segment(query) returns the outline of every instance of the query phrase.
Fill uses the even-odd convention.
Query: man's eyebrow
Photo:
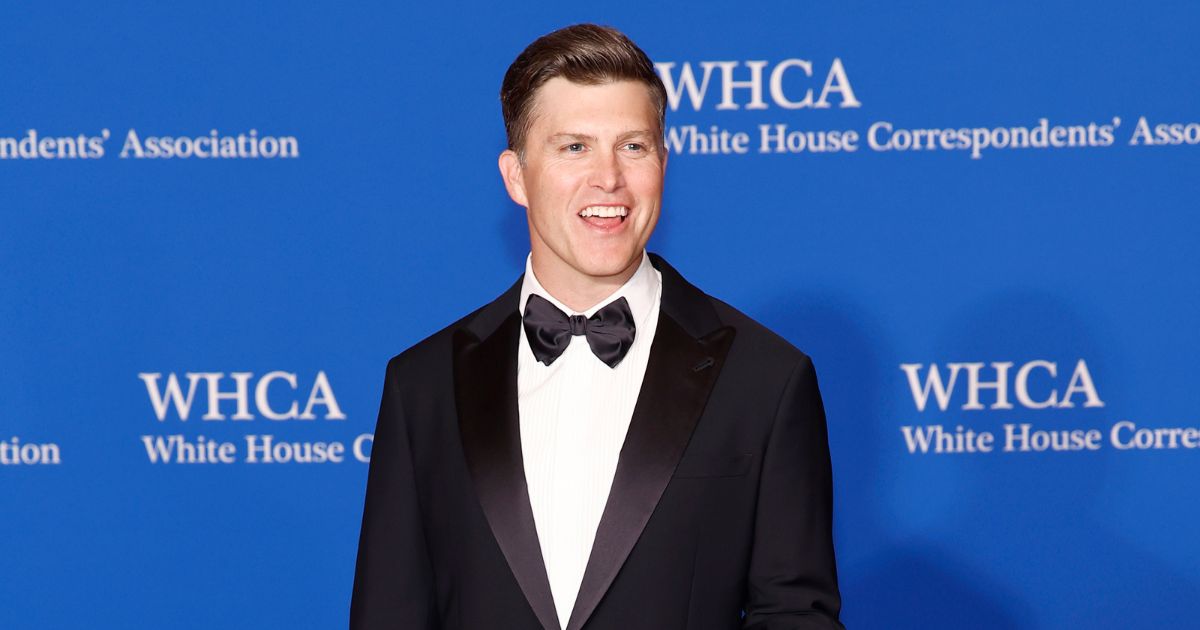
[[[598,139],[594,136],[587,134],[568,132],[564,132],[560,133],[554,134],[548,138],[548,143],[553,143],[565,140],[581,140],[594,142]]]
[[[547,143],[554,143],[566,140],[588,141],[593,142],[597,141],[596,137],[589,134],[570,132],[561,132],[549,136]],[[623,132],[618,135],[618,139],[623,139],[646,136],[653,137],[654,131],[642,129],[640,130],[632,130]]]

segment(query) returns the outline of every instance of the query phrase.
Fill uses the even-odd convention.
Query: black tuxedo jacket
[[[656,630],[837,628],[840,605],[831,535],[831,473],[824,413],[812,364],[805,354],[736,310],[696,289],[659,257],[651,255],[663,281],[660,317],[644,378],[579,593],[566,630]],[[352,629],[560,630],[542,558],[524,474],[519,430],[516,369],[520,327],[518,282],[497,299],[389,361],[371,460],[350,615]]]

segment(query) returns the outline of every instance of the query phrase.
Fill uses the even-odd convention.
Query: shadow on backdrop
[[[894,351],[876,315],[852,298],[836,291],[797,291],[752,315],[814,357],[829,425],[835,484],[835,538],[839,562],[839,580],[843,598],[843,622],[850,628],[879,628],[1011,629],[1028,627],[1021,623],[1027,607],[1019,597],[971,568],[971,559],[957,556],[954,548],[913,540],[891,527],[896,517],[887,498],[893,491],[894,483],[887,473],[888,461],[897,457],[902,444],[883,384],[893,380]]]

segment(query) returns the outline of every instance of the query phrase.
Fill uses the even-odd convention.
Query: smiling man
[[[588,84],[578,83],[565,76],[555,76],[536,89],[536,100],[517,93],[521,86],[506,86],[505,112],[515,120],[509,127],[513,140],[500,157],[500,169],[511,198],[529,212],[532,270],[544,289],[571,308],[581,312],[608,297],[633,276],[644,256],[643,251],[659,217],[666,160],[659,112],[644,83],[630,80]]]
[[[509,145],[498,162],[510,198],[527,211],[531,245],[524,275],[503,295],[389,362],[372,457],[350,616],[351,628],[604,630],[841,628],[832,539],[832,485],[824,414],[811,361],[799,350],[734,309],[700,291],[645,247],[660,215],[667,155],[663,140],[666,93],[647,56],[618,30],[578,24],[538,38],[517,57],[504,77],[501,99]]]

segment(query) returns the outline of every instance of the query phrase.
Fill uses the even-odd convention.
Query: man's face
[[[500,166],[511,198],[527,209],[535,268],[542,283],[551,278],[560,283],[612,282],[626,278],[637,266],[660,213],[666,155],[662,148],[657,113],[645,85],[628,80],[599,85],[579,85],[559,77],[546,82],[535,94],[531,126],[525,140],[525,159],[523,165],[511,150],[501,155]]]

